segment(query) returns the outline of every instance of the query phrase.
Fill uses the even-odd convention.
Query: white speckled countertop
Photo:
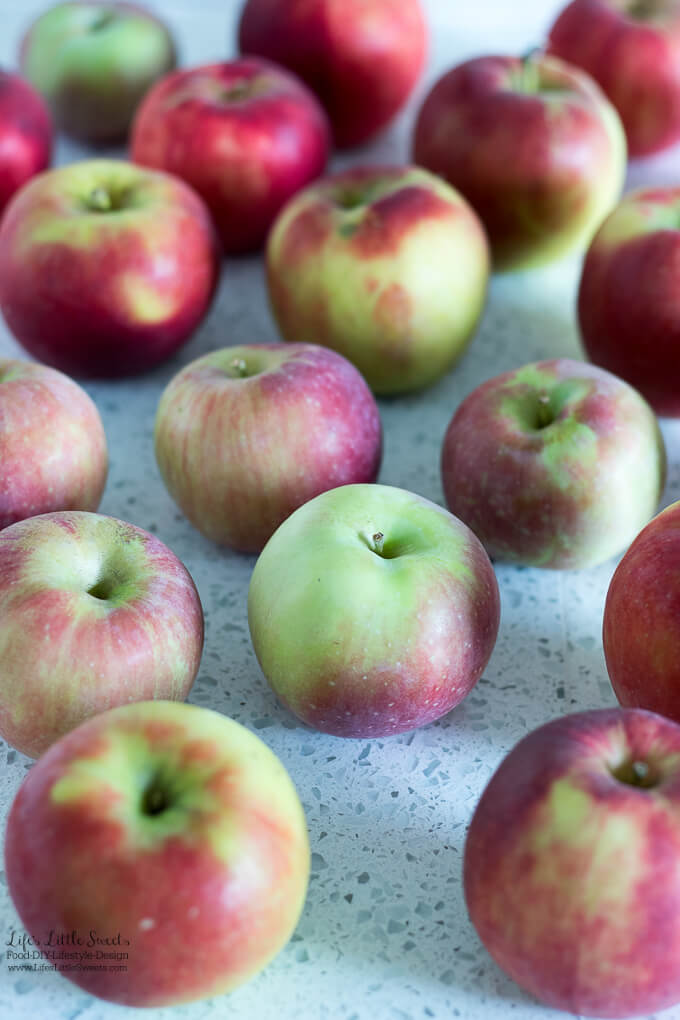
[[[411,734],[383,740],[343,740],[309,731],[278,705],[260,673],[250,645],[246,619],[246,593],[254,559],[219,550],[193,530],[176,509],[162,485],[152,453],[152,428],[158,396],[173,374],[200,354],[224,345],[276,340],[258,259],[225,262],[218,299],[202,328],[177,356],[150,375],[129,382],[86,386],[102,413],[110,448],[110,474],[101,510],[157,533],[185,562],[196,581],[206,613],[206,647],[191,701],[225,712],[259,734],[281,758],[294,779],[306,810],[312,849],[312,875],[306,907],[293,940],[265,972],[230,996],[174,1009],[125,1011],[92,998],[53,972],[10,974],[0,946],[0,1017],[15,1020],[105,1020],[117,1017],[258,1020],[508,1020],[546,1020],[557,1015],[529,998],[498,970],[481,946],[467,918],[461,892],[461,857],[466,828],[481,789],[502,757],[524,733],[558,714],[616,703],[605,672],[600,635],[604,597],[615,563],[575,574],[499,567],[503,615],[498,643],[483,679],[463,704],[439,722]],[[553,356],[581,357],[573,313],[579,262],[573,259],[544,271],[494,278],[482,326],[459,368],[429,391],[404,399],[380,402],[387,442],[380,481],[410,489],[443,504],[438,455],[446,425],[460,400],[482,380],[528,361]],[[438,73],[467,56],[484,52],[521,52],[542,40],[559,0],[487,0],[477,4],[424,0],[432,27],[432,58],[419,95]],[[176,33],[185,65],[231,56],[239,0],[166,0],[158,5]],[[44,5],[40,0],[0,0],[0,55],[4,66],[13,67],[21,30]],[[353,160],[405,162],[416,100],[379,143],[352,156]],[[0,825],[31,761],[0,742]],[[631,182],[680,180],[680,150],[631,170]],[[680,424],[664,422],[671,464],[664,505],[680,497]],[[4,942],[18,922],[0,870],[0,939]],[[56,162],[85,157],[85,150],[59,141]],[[16,355],[20,350],[0,324],[0,355]],[[680,1007],[664,1015],[680,1020]]]

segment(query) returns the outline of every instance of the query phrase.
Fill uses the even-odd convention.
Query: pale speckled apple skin
[[[66,975],[84,990],[107,1000],[131,1006],[163,1006],[224,994],[260,970],[289,940],[304,905],[311,858],[304,813],[291,779],[279,760],[259,738],[229,718],[197,706],[155,700],[117,708],[93,718],[55,744],[32,769],[14,799],[7,827],[5,858],[9,890],[24,925],[33,937],[44,940],[49,930],[75,931],[86,940],[92,930],[130,940],[119,949],[128,953],[125,972],[111,972],[105,967],[68,971]],[[164,810],[152,815],[142,810],[144,793],[151,787],[162,790],[168,803]]]
[[[344,484],[375,482],[382,460],[382,428],[378,408],[368,385],[351,363],[329,349],[307,344],[234,346],[210,353],[185,367],[165,388],[156,414],[155,447],[157,461],[166,486],[189,520],[208,538],[245,552],[260,552],[277,527],[299,506],[325,490]]]
[[[28,517],[58,510],[79,510],[94,511],[98,508],[106,482],[108,466],[107,444],[101,419],[95,404],[84,390],[68,377],[46,366],[14,359],[0,359],[0,529]]]
[[[457,362],[470,342],[485,304],[489,269],[488,241],[476,215],[462,197],[439,178],[416,167],[363,167],[333,175],[309,186],[287,204],[272,227],[267,246],[267,278],[272,309],[283,338],[288,341],[318,343],[338,351],[356,365],[376,394],[394,394],[415,390],[435,382]]]
[[[23,753],[36,757],[59,737],[95,713],[127,702],[161,698],[184,700],[198,671],[203,645],[203,616],[199,596],[187,569],[160,539],[130,524],[102,515],[71,510],[29,518],[0,531],[0,735]]]
[[[448,507],[476,533],[492,558],[533,566],[562,569],[591,567],[621,552],[657,511],[666,476],[666,452],[659,425],[650,407],[632,387],[604,370],[567,358],[530,364],[488,380],[470,393],[455,413],[444,436],[441,455],[442,480]],[[547,412],[550,421],[544,425],[540,417]]]
[[[444,716],[468,694],[481,675],[493,650],[499,625],[500,607],[497,580],[485,551],[468,528],[442,508],[410,492],[381,485],[349,485],[326,492],[297,510],[274,534],[260,556],[253,571],[248,598],[248,617],[253,647],[264,674],[276,694],[302,720],[321,731],[344,737],[384,737],[413,729]],[[384,535],[383,553],[378,555],[371,546],[374,534]]]
[[[539,727],[519,742],[499,766],[483,794],[471,821],[464,854],[464,890],[469,915],[484,945],[499,965],[520,985],[551,1007],[582,1016],[617,1018],[649,1015],[680,1001],[680,726],[658,715],[636,709],[604,709],[570,715]],[[648,766],[651,788],[630,785],[612,774],[612,770],[638,761]]]
[[[491,56],[468,60],[445,74],[429,92],[418,115],[414,132],[413,161],[442,176],[470,202],[482,221],[489,237],[495,270],[518,270],[540,265],[586,248],[598,226],[620,197],[626,172],[626,146],[623,128],[616,112],[591,77],[553,57],[532,56],[525,71],[517,57]]]

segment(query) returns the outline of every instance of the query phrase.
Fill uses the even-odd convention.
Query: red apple
[[[187,569],[160,540],[131,524],[98,514],[66,511],[32,517],[0,531],[0,735],[21,752],[35,757],[65,733],[90,716],[117,705],[154,698],[185,699],[192,685],[199,666],[203,642],[203,617],[199,597]]]
[[[239,29],[239,45],[242,53],[262,55],[287,67],[297,74],[316,92],[329,114],[336,144],[341,147],[355,146],[368,140],[385,127],[406,101],[418,79],[424,64],[427,45],[427,30],[419,0],[247,0],[242,12]]]
[[[155,450],[161,473],[170,492],[190,521],[207,537],[243,551],[259,552],[280,524],[299,506],[325,490],[353,482],[375,482],[382,457],[382,429],[377,405],[363,377],[349,362],[331,350],[306,344],[237,346],[211,353],[186,366],[170,383],[161,397],[156,419]]]
[[[199,196],[177,177],[114,160],[93,160],[61,167],[43,174],[26,185],[10,204],[0,226],[0,307],[11,331],[22,346],[37,358],[76,376],[116,377],[145,371],[167,357],[186,341],[207,312],[218,279],[219,261],[210,215]]]
[[[108,463],[106,438],[97,408],[85,391],[68,377],[48,367],[12,359],[0,359],[0,528],[37,514],[70,509],[94,511],[99,505],[106,481]]]
[[[618,115],[594,81],[582,72],[554,58],[534,54],[523,60],[505,56],[488,56],[470,60],[445,73],[427,96],[416,121],[413,148],[414,161],[443,177],[463,194],[479,215],[489,235],[495,266],[504,270],[538,264],[584,248],[621,193],[626,167],[625,139]]]
[[[0,214],[13,195],[26,181],[49,165],[52,145],[52,125],[46,105],[37,91],[17,74],[0,71]]]
[[[650,155],[680,140],[680,13],[676,0],[574,0],[561,13],[550,32],[548,51],[583,68],[595,78],[620,114],[626,132],[630,154],[634,156]]]
[[[621,705],[651,709],[680,723],[680,502],[675,502],[654,518],[637,536],[619,564],[611,580],[604,609],[603,640],[607,668],[616,695]]]
[[[680,187],[641,189],[626,195],[595,236],[584,263],[578,298],[578,315],[585,351],[594,362],[615,373],[637,387],[660,415],[680,417],[680,389],[677,384],[680,371],[680,295],[676,282],[680,268]]]
[[[279,760],[260,739],[235,722],[208,709],[162,701],[123,706],[96,716],[56,743],[31,770],[16,795],[8,820],[5,847],[7,882],[14,903],[34,946],[60,971],[87,992],[129,1006],[164,1006],[222,994],[259,971],[283,946],[292,933],[303,906],[309,873],[309,846],[303,810],[291,780]]]
[[[444,438],[441,460],[442,480],[448,508],[475,532],[491,556],[521,564],[554,568],[581,568],[595,565],[622,551],[657,510],[665,480],[666,458],[662,435],[653,412],[639,394],[622,380],[593,366],[566,358],[530,364],[488,380],[471,392],[455,412]]]
[[[175,66],[176,55],[174,42],[166,25],[142,5],[114,0],[67,0],[51,5],[33,21],[22,40],[20,58],[22,72],[45,97],[50,105],[57,125],[68,134],[82,141],[98,144],[124,141],[136,107],[154,81]]]
[[[550,722],[526,736],[503,761],[486,788],[474,814],[465,846],[464,887],[470,918],[491,956],[517,983],[550,1006],[580,1016],[617,1018],[648,1015],[680,1001],[680,726],[660,716],[640,710],[605,709],[580,713]]]
[[[388,394],[406,392],[431,384],[449,370],[464,353],[482,313],[487,291],[489,262],[487,242],[480,221],[462,197],[439,178],[417,167],[355,167],[310,185],[286,205],[272,228],[267,245],[267,276],[272,309],[285,341],[319,343],[334,349],[355,363],[375,393]]]
[[[268,62],[257,59],[244,59],[178,71],[165,77],[149,91],[136,116],[131,135],[131,157],[136,163],[173,172],[193,186],[209,205],[226,253],[238,253],[260,248],[275,217],[288,198],[323,172],[328,159],[329,133],[325,114],[313,94],[296,77]]]

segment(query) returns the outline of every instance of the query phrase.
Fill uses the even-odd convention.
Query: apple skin
[[[225,253],[245,253],[261,248],[272,222],[288,199],[323,172],[328,161],[330,138],[327,119],[315,96],[296,77],[266,61],[250,58],[178,71],[163,78],[150,90],[136,114],[131,135],[131,157],[134,162],[177,174],[197,190],[211,210]]]
[[[680,187],[664,188],[639,189],[628,194],[605,221],[593,240],[584,262],[578,294],[578,316],[584,349],[591,360],[625,379],[641,392],[660,416],[680,417],[680,395],[676,381],[680,366],[680,302],[675,281],[680,268]]]
[[[680,1001],[680,811],[680,726],[658,715],[638,709],[604,709],[579,713],[549,722],[522,739],[500,765],[483,794],[469,827],[464,856],[464,891],[470,918],[492,958],[521,986],[552,1007],[583,1016],[616,1018],[648,1015]]]
[[[481,218],[489,236],[495,269],[512,270],[540,265],[586,247],[596,229],[622,193],[626,166],[626,143],[619,117],[595,82],[579,70],[553,58],[539,55],[521,59],[505,56],[478,57],[456,66],[437,81],[425,100],[417,117],[413,142],[413,161],[444,178],[464,195]]]
[[[173,40],[166,26],[143,7],[113,0],[77,0],[54,5],[41,14],[30,26],[21,43],[20,62],[22,72],[47,99],[58,127],[67,134],[81,141],[97,144],[120,142],[125,139],[136,107],[152,83],[176,65],[176,54]]]
[[[65,375],[45,366],[14,359],[0,359],[0,529],[28,517],[59,510],[77,510],[94,511],[98,508],[106,482],[108,466],[107,444],[101,419],[94,403],[83,389]]]
[[[144,372],[171,355],[186,341],[208,311],[219,277],[219,253],[209,213],[199,196],[177,177],[114,160],[91,160],[48,171],[26,184],[10,203],[0,225],[0,308],[14,337],[33,356],[69,374],[81,377],[111,378]]]
[[[311,861],[304,813],[294,786],[280,761],[259,738],[234,721],[205,708],[156,700],[113,709],[89,720],[54,745],[30,771],[15,797],[6,827],[5,857],[8,888],[22,921],[32,938],[44,946],[50,931],[73,933],[91,946],[91,933],[122,939],[113,952],[126,952],[126,972],[111,972],[107,967],[63,971],[64,975],[91,994],[129,1006],[164,1006],[222,994],[256,974],[283,946],[292,933],[303,907]]]
[[[180,700],[188,695],[199,667],[203,643],[203,616],[199,596],[187,569],[159,539],[135,526],[103,515],[72,510],[31,517],[0,531],[0,736],[23,753],[36,758],[52,743],[91,715],[127,702],[166,698]]]
[[[267,245],[267,277],[272,311],[285,341],[319,343],[338,351],[356,365],[376,394],[402,393],[427,386],[442,376],[462,355],[484,310],[490,261],[487,243],[480,221],[461,196],[441,180],[417,167],[356,167],[310,185],[286,205],[273,226]]]
[[[658,508],[666,476],[665,446],[656,418],[642,397],[622,380],[594,366],[565,358],[529,364],[486,381],[468,395],[452,418],[443,441],[441,457],[442,480],[448,508],[475,532],[491,557],[526,565],[554,568],[580,568],[594,566],[622,551]]]
[[[680,566],[680,502],[675,502],[658,514],[638,535],[627,550],[612,577],[606,598],[603,621],[603,645],[608,672],[616,696],[623,706],[645,708],[680,722],[680,585],[678,581]]]
[[[387,125],[406,102],[421,74],[427,51],[427,28],[419,0],[247,0],[243,8],[238,31],[240,53],[261,55],[287,67],[301,77],[319,97],[329,115],[336,146],[342,148],[357,146],[371,139]]]
[[[630,155],[636,157],[652,155],[680,140],[680,15],[671,0],[574,0],[561,13],[550,32],[548,46],[550,52],[584,69],[597,81],[620,114],[626,133]]]
[[[388,736],[420,727],[445,715],[471,691],[488,663],[498,632],[500,610],[498,586],[491,564],[479,541],[466,526],[434,503],[407,491],[381,485],[349,485],[325,492],[296,510],[271,538],[255,564],[248,595],[248,618],[253,647],[265,677],[282,702],[303,721],[318,730],[338,736],[370,738]]]
[[[244,552],[259,552],[280,524],[299,506],[327,489],[350,483],[375,482],[382,460],[382,428],[377,405],[363,377],[346,359],[324,348],[303,344],[234,346],[213,352],[186,366],[169,384],[162,395],[156,417],[155,436],[156,457],[165,485],[186,516],[206,537]]]
[[[17,74],[0,70],[0,214],[15,192],[35,174],[47,168],[51,157],[53,134],[50,116],[42,97],[30,84]]]

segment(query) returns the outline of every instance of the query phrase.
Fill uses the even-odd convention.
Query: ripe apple
[[[49,165],[52,146],[52,127],[49,113],[42,98],[29,83],[16,74],[0,70],[0,214],[13,195],[26,181]]]
[[[304,813],[293,784],[280,761],[259,738],[234,721],[205,708],[157,700],[115,708],[87,721],[54,745],[29,772],[14,800],[7,825],[5,857],[8,888],[24,926],[48,960],[59,961],[64,952],[48,948],[62,932],[94,961],[78,969],[56,962],[56,967],[85,991],[111,1001],[132,1006],[164,1006],[221,994],[248,980],[284,946],[299,919],[307,888],[310,855]],[[118,971],[95,953],[103,948],[126,969]]]
[[[419,0],[247,0],[243,8],[238,32],[240,53],[264,56],[289,68],[302,78],[319,97],[330,117],[336,146],[344,148],[366,142],[386,126],[408,99],[422,71],[427,50],[427,30]]]
[[[680,370],[680,298],[675,281],[680,268],[680,187],[639,189],[628,194],[605,221],[592,242],[583,266],[578,298],[578,316],[585,351],[594,362],[622,377],[640,390],[659,415],[680,417],[680,392],[677,381]]]
[[[100,144],[124,141],[136,107],[153,82],[176,65],[175,46],[167,27],[144,7],[114,0],[75,0],[54,5],[39,16],[28,29],[21,44],[20,61],[22,72],[45,97],[50,105],[57,125],[61,130],[82,141]]]
[[[287,204],[273,226],[267,245],[267,276],[272,309],[285,341],[320,343],[334,349],[355,363],[375,392],[385,394],[404,392],[428,385],[444,374],[461,356],[480,318],[486,295],[489,267],[488,250],[483,228],[463,198],[441,180],[423,170],[410,167],[364,167],[350,169],[312,184]]]
[[[608,672],[618,700],[623,706],[646,708],[680,722],[680,502],[675,502],[660,513],[641,531],[623,557],[611,580],[605,604],[603,624],[603,643]]]
[[[568,568],[593,566],[622,551],[657,509],[665,481],[666,458],[663,440],[654,414],[639,394],[620,379],[591,365],[564,358],[530,364],[488,380],[471,392],[456,411],[446,431],[441,454],[442,480],[448,508],[475,532],[491,557],[533,566]]]
[[[75,376],[119,377],[147,370],[170,355],[187,340],[208,309],[218,280],[219,258],[209,213],[199,196],[177,177],[114,160],[90,160],[50,170],[27,184],[9,205],[0,225],[0,308],[16,340],[35,357]]]
[[[94,511],[99,505],[106,481],[108,464],[106,439],[100,416],[94,403],[81,387],[63,374],[45,366],[17,360],[0,358],[0,529],[25,518],[53,511],[70,509]]]
[[[260,248],[275,217],[289,198],[324,171],[328,159],[330,139],[326,115],[313,94],[296,77],[266,61],[250,58],[177,71],[163,78],[149,91],[134,120],[131,139],[131,158],[137,163],[175,173],[193,186],[206,202],[211,211],[226,253],[240,253]]]
[[[471,821],[464,855],[464,889],[470,918],[487,950],[509,976],[548,1005],[580,1016],[617,1018],[650,1014],[680,1001],[680,800],[680,727],[666,718],[638,709],[604,709],[575,714],[549,722],[522,739],[501,764],[486,788]]]
[[[495,266],[499,269],[516,269],[536,265],[585,248],[597,227],[621,195],[626,167],[626,141],[617,113],[589,76],[555,58],[534,54],[523,60],[502,55],[471,59],[446,73],[428,94],[417,118],[413,147],[414,161],[440,175],[463,194],[481,218],[489,236]]]
[[[203,617],[198,593],[186,568],[158,538],[132,525],[103,515],[74,511],[63,511],[31,517],[0,531],[0,735],[21,752],[36,758],[53,742],[88,717],[116,705],[153,698],[185,699],[199,667],[203,641]]]
[[[259,552],[277,528],[298,506],[327,489],[353,482],[374,482],[379,472],[382,453],[382,427],[376,403],[362,376],[351,364],[333,351],[307,344],[236,346],[213,352],[188,365],[172,379],[162,395],[157,414],[155,432],[156,457],[165,485],[190,521],[208,538],[246,552]]]
[[[561,13],[550,32],[548,47],[550,52],[581,67],[595,78],[620,114],[625,129],[631,156],[645,156],[658,151],[680,140],[680,11],[675,0],[574,0]]]
[[[496,640],[500,615],[498,587],[491,563],[478,540],[465,525],[438,506],[410,492],[380,485],[349,485],[327,491],[296,510],[274,534],[256,562],[248,593],[248,618],[253,647],[265,677],[282,702],[303,721],[321,731],[343,737],[382,737],[411,730],[444,716],[470,692],[486,667]]]

